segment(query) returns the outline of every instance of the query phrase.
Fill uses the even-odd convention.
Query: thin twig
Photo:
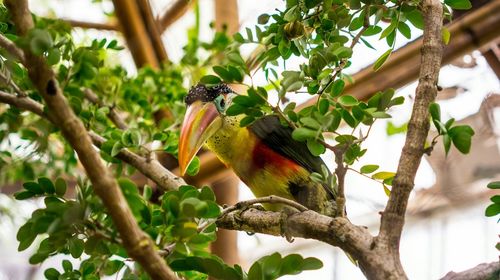
[[[85,98],[92,103],[97,105],[101,107],[105,107],[109,108],[108,118],[120,129],[125,131],[128,127],[124,120],[122,119],[120,115],[116,110],[114,106],[108,106],[101,101],[97,95],[90,89],[86,88],[83,90],[84,96]]]
[[[6,50],[18,60],[22,63],[24,64],[25,62],[25,56],[23,50],[19,48],[10,40],[6,37],[4,35],[0,34],[0,47],[4,48]]]
[[[172,243],[166,246],[162,249],[159,250],[159,255],[163,257],[166,257],[170,255],[173,251],[175,249],[176,243]]]
[[[292,200],[291,200],[277,196],[270,195],[272,196],[261,197],[249,200],[239,202],[232,206],[225,208],[222,212],[220,216],[221,217],[233,211],[250,206],[255,204],[264,203],[269,203],[282,204],[290,206],[300,211],[301,212],[309,210],[308,208],[301,204]]]
[[[345,176],[347,168],[344,164],[344,158],[345,148],[338,148],[334,153],[337,166],[335,170],[335,174],[337,177],[337,195],[336,199],[337,209],[337,216],[341,217],[345,217],[345,205],[346,201],[344,189],[345,181]]]
[[[4,83],[12,88],[18,97],[23,97],[27,96],[20,88],[12,79],[11,77],[7,77],[7,76],[0,72],[0,80],[4,82]]]

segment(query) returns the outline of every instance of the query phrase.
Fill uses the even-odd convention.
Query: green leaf
[[[363,36],[370,36],[375,35],[381,32],[382,30],[383,29],[379,26],[374,25],[369,27],[364,31]]]
[[[373,69],[375,71],[379,70],[386,61],[390,56],[392,52],[392,49],[389,49],[376,60],[374,64]]]
[[[495,203],[500,204],[500,195],[495,195],[491,197],[490,200]]]
[[[30,192],[36,194],[43,194],[44,192],[44,191],[40,185],[38,183],[34,182],[27,182],[23,184],[24,189],[25,189]]]
[[[316,137],[317,133],[317,131],[313,130],[303,127],[298,127],[300,128],[296,128],[292,133],[292,138],[297,141],[302,142],[306,141],[308,139],[312,139]]]
[[[45,276],[47,280],[58,280],[59,276],[60,276],[60,272],[58,271],[54,268],[49,268],[44,271],[44,276]]]
[[[218,84],[222,82],[220,78],[216,76],[212,75],[205,75],[200,79],[200,83],[208,85],[214,85]]]
[[[311,117],[304,117],[300,119],[300,122],[305,126],[312,129],[317,130],[318,130],[321,128],[321,124],[315,119]]]
[[[361,167],[360,172],[364,174],[367,174],[372,173],[378,169],[380,167],[377,165],[363,165],[365,166]]]
[[[379,40],[384,38],[388,36],[395,30],[398,24],[397,20],[392,20],[390,25],[385,29],[383,30],[379,39]]]
[[[242,119],[241,120],[239,125],[241,126],[239,127],[245,127],[251,125],[255,120],[255,118],[251,116],[247,116]]]
[[[338,80],[334,82],[331,88],[331,95],[332,97],[336,97],[340,95],[343,91],[345,86],[345,82],[341,79],[338,79]]]
[[[84,244],[83,240],[76,238],[72,238],[74,239],[70,239],[69,244],[69,249],[70,253],[73,258],[79,258],[82,254],[84,250]]]
[[[55,192],[57,195],[62,197],[66,193],[67,187],[65,180],[61,178],[57,178],[55,182]]]
[[[424,22],[423,17],[419,9],[415,9],[407,13],[405,13],[406,18],[417,28],[423,30],[424,28]]]
[[[435,103],[432,103],[429,108],[429,113],[430,111],[431,116],[433,119],[434,120],[440,121],[441,119],[441,113],[439,104]]]
[[[212,68],[215,73],[221,78],[225,81],[231,82],[232,80],[233,82],[233,78],[230,72],[225,68],[221,66],[215,66]]]
[[[471,146],[472,137],[474,134],[474,132],[470,126],[464,125],[459,125],[461,126],[456,126],[449,129],[448,134],[451,138],[454,145],[461,153],[465,154],[469,153]]]
[[[73,266],[71,262],[67,260],[63,260],[62,262],[62,266],[65,272],[69,272],[73,270]]]
[[[37,253],[33,255],[29,258],[29,263],[35,265],[33,264],[38,264],[43,262],[44,260],[48,258],[48,255],[44,254]]]
[[[404,35],[407,39],[411,39],[411,30],[409,26],[405,23],[403,22],[399,22],[398,27],[399,32]]]
[[[444,3],[454,9],[459,10],[466,10],[471,8],[472,6],[470,1],[468,0],[445,0]]]
[[[229,116],[235,116],[241,114],[245,112],[246,108],[242,106],[237,104],[232,104],[226,111],[226,115]]]
[[[347,124],[353,128],[357,126],[358,123],[353,117],[347,110],[342,110],[341,113],[342,118]]]
[[[112,148],[111,152],[111,156],[114,157],[120,153],[123,148],[123,146],[121,142],[117,141],[118,142],[115,142]]]
[[[318,104],[318,109],[319,113],[323,115],[327,113],[329,109],[330,105],[330,101],[324,98],[320,98]]]
[[[35,196],[36,194],[32,192],[28,191],[22,191],[15,193],[14,196],[16,200],[23,200],[31,198]]]
[[[307,146],[312,155],[316,156],[320,156],[321,154],[325,153],[326,149],[325,146],[315,140],[311,139],[308,139],[307,142]]]
[[[447,29],[449,28],[443,27],[442,30],[442,39],[444,44],[446,45],[450,44],[449,43],[451,35],[449,30]]]
[[[451,147],[451,138],[448,134],[444,134],[443,137],[443,143],[445,151],[445,155],[448,155],[449,151]]]
[[[497,215],[500,214],[500,204],[496,203],[493,203],[487,207],[485,211],[485,215],[488,217],[492,217]]]
[[[294,82],[288,86],[286,87],[286,91],[288,92],[292,92],[297,91],[303,87],[303,82],[301,81],[297,81],[295,82]]]
[[[377,111],[370,114],[375,118],[382,119],[386,118],[390,118],[393,117],[389,114],[385,112]]]
[[[215,256],[209,255],[204,257],[198,256],[181,257],[177,258],[169,263],[170,267],[175,271],[185,271],[194,270],[199,272],[204,273],[216,279],[233,280],[240,280],[244,278],[240,270],[231,267],[227,265],[221,260]]]
[[[233,38],[236,42],[243,43],[245,42],[245,40],[241,34],[239,33],[235,33],[233,36]]]
[[[494,189],[500,189],[500,181],[493,181],[495,182],[490,182],[487,186],[487,188]]]
[[[204,185],[200,191],[199,199],[204,200],[215,201],[215,195],[213,191],[210,187]]]
[[[196,155],[188,166],[187,171],[186,169],[186,174],[190,176],[192,176],[196,175],[199,171],[201,162],[197,156]]]
[[[383,180],[388,179],[394,177],[395,173],[394,172],[390,172],[382,171],[383,172],[378,172],[372,175],[372,178],[375,179]]]
[[[131,130],[129,138],[130,136],[131,144],[134,146],[139,146],[141,141],[141,136],[140,132],[136,130]]]
[[[350,95],[343,95],[338,98],[338,103],[339,103],[344,106],[349,107],[354,106],[360,103],[359,102],[355,97],[354,97]]]
[[[51,180],[45,177],[42,177],[38,179],[38,182],[41,187],[44,191],[45,193],[50,194],[54,194],[55,192],[55,187]]]
[[[349,0],[349,7],[353,10],[359,10],[361,8],[361,4],[360,0]]]
[[[35,239],[37,235],[33,230],[32,228],[33,224],[32,222],[29,222],[20,227],[20,228],[17,233],[16,238],[20,243],[18,247],[18,251],[22,251],[28,248],[32,244]]]
[[[153,192],[153,191],[152,187],[146,184],[147,185],[144,185],[143,189],[143,193],[142,195],[145,200],[148,201],[151,199]]]
[[[107,260],[106,262],[105,260],[104,273],[106,275],[113,275],[117,272],[124,266],[124,262],[120,260]]]
[[[36,55],[41,55],[45,52],[49,50],[53,46],[53,42],[52,38],[50,34],[47,30],[39,29],[32,29],[30,32],[30,40],[29,44],[31,52],[32,52]]]
[[[388,196],[386,197],[390,197],[391,191],[385,184],[383,185],[384,193]]]
[[[61,54],[59,50],[55,48],[53,48],[48,51],[47,60],[47,61],[49,65],[53,65],[57,64],[60,60]]]
[[[319,269],[323,267],[323,265],[322,261],[316,258],[312,257],[308,257],[303,260],[301,268],[303,270],[315,270]]]
[[[264,25],[265,24],[269,21],[270,16],[267,14],[261,14],[258,18],[258,24]]]

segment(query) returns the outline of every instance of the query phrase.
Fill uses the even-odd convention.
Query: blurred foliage
[[[275,279],[281,276],[323,267],[321,261],[293,254],[283,257],[277,253],[258,259],[246,273],[239,265],[229,266],[208,251],[208,245],[215,240],[215,219],[221,214],[213,193],[208,187],[183,186],[179,190],[158,194],[153,186],[137,186],[129,178],[136,171],[115,157],[124,147],[148,158],[152,150],[160,150],[176,157],[178,150],[179,127],[185,110],[183,99],[189,86],[200,82],[211,86],[222,82],[246,85],[247,93],[235,97],[226,112],[229,116],[241,116],[241,125],[245,127],[264,115],[277,114],[284,125],[292,127],[294,140],[306,142],[312,154],[320,155],[332,147],[325,142],[328,136],[342,150],[343,163],[350,167],[367,152],[362,146],[375,120],[391,118],[390,109],[405,101],[391,89],[375,93],[369,100],[359,100],[344,90],[351,77],[342,71],[350,66],[354,45],[361,43],[372,49],[371,40],[386,40],[388,50],[376,60],[374,70],[380,69],[389,58],[399,36],[411,38],[412,27],[423,29],[420,1],[346,0],[287,0],[284,6],[272,14],[259,15],[257,25],[231,37],[224,32],[215,32],[213,39],[205,43],[199,39],[200,11],[196,4],[196,23],[187,33],[188,41],[179,64],[166,63],[159,69],[141,68],[136,75],[130,75],[122,66],[113,66],[108,59],[110,54],[124,49],[113,39],[97,39],[84,45],[74,43],[70,26],[61,21],[34,16],[36,27],[25,37],[17,37],[7,10],[0,4],[0,33],[18,45],[46,58],[56,73],[58,81],[72,108],[88,129],[94,131],[106,139],[100,150],[101,156],[113,171],[134,215],[142,229],[151,236],[162,255],[175,271],[187,279],[207,279],[207,275],[220,279]],[[98,279],[106,275],[118,275],[125,279],[149,279],[142,269],[128,258],[115,227],[79,166],[76,155],[56,128],[46,120],[11,106],[0,104],[0,184],[24,181],[24,189],[15,195],[16,199],[42,199],[46,207],[36,210],[18,232],[19,250],[38,247],[29,262],[37,265],[52,256],[62,254],[82,262],[77,266],[68,260],[62,261],[62,271],[51,267],[44,272],[47,279]],[[26,69],[4,49],[0,49],[0,90],[16,95],[24,94],[41,103],[41,97],[30,81]],[[453,120],[443,124],[440,120],[439,107],[433,105],[429,111],[448,152],[452,142],[463,154],[469,152],[473,133],[470,127],[453,126]],[[377,164],[364,165],[358,172],[380,182],[388,196],[394,172],[380,171]],[[287,95],[306,94],[318,99],[313,105],[297,110],[297,104],[287,101]],[[326,171],[322,174],[314,173],[311,178],[335,186],[337,180]],[[128,128],[121,130],[108,118],[112,109],[117,111]],[[258,47],[248,60],[242,57],[240,47],[250,44]],[[453,8],[469,8],[469,0],[451,0],[444,3]],[[264,74],[269,86],[254,86],[253,77],[258,72]],[[298,68],[280,70],[293,56],[301,61]],[[103,104],[94,104],[85,97],[87,91],[93,92]],[[188,171],[193,176],[200,167],[200,160],[194,160]],[[67,185],[76,190],[76,198],[67,195]],[[351,127],[351,133],[341,132],[340,127]],[[406,129],[393,127],[395,133]],[[492,199],[496,210],[499,202]],[[449,40],[446,29],[442,35]],[[272,105],[269,100],[280,100]]]

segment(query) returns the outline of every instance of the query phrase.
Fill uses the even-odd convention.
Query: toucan
[[[227,116],[225,112],[237,94],[226,84],[211,85],[197,84],[190,89],[185,99],[187,109],[181,129],[178,158],[181,176],[185,174],[188,166],[199,150],[204,144],[210,150],[227,166],[233,169],[235,173],[251,190],[256,197],[274,195],[296,201],[310,209],[325,215],[332,216],[336,214],[335,191],[325,183],[312,180],[310,176],[312,172],[322,173],[323,160],[319,157],[311,154],[304,142],[298,142],[292,138],[293,129],[282,125],[277,115],[267,115],[257,120],[251,125],[244,127],[240,127],[240,121],[243,116]],[[275,204],[264,204],[265,209],[275,211],[282,210],[283,206]]]

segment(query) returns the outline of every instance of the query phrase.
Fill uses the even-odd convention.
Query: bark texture
[[[496,279],[500,279],[500,261],[495,261],[497,262],[485,263],[480,264],[475,267],[458,273],[452,271],[446,274],[441,280],[486,280],[490,279],[494,280]]]

